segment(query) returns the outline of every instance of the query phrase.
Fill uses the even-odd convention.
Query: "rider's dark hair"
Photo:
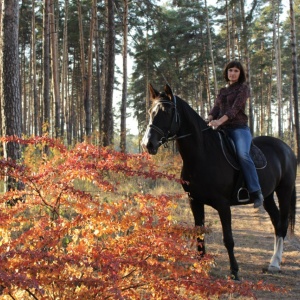
[[[235,67],[239,69],[240,71],[240,75],[238,81],[240,83],[244,83],[246,81],[246,77],[243,65],[238,61],[234,60],[234,61],[229,62],[226,66],[224,70],[224,71],[223,75],[227,83],[228,82],[230,81],[228,77],[228,69]]]

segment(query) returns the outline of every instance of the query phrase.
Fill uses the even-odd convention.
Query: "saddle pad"
[[[227,161],[234,169],[239,170],[240,170],[240,165],[236,156],[236,151],[235,146],[232,140],[227,136],[223,133],[219,131],[218,133],[220,140],[222,150],[225,157]],[[252,142],[250,150],[250,155],[255,165],[256,169],[262,169],[266,167],[267,163],[265,156],[261,150]]]

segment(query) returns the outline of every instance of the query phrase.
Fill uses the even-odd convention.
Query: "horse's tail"
[[[296,213],[296,186],[294,186],[291,197],[290,201],[289,218],[289,225],[291,234],[295,233],[294,232],[295,227]]]

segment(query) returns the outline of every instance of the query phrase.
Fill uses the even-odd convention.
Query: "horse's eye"
[[[169,106],[163,106],[162,108],[162,112],[163,111],[166,113],[170,113],[171,109]]]

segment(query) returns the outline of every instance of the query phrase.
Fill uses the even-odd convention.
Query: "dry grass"
[[[274,274],[267,273],[263,271],[268,265],[273,252],[273,239],[274,241],[273,228],[269,216],[265,211],[255,210],[251,205],[232,207],[232,225],[235,244],[235,253],[240,269],[240,279],[254,282],[263,281],[269,284],[273,284],[278,287],[283,287],[287,290],[287,294],[278,294],[270,292],[256,291],[257,299],[263,300],[272,299],[300,299],[300,197],[300,178],[297,196],[298,200],[295,234],[294,236],[288,235],[285,240],[282,267],[280,273]],[[207,252],[215,256],[215,265],[210,272],[215,278],[226,278],[229,274],[229,262],[227,252],[222,241],[222,231],[220,221],[217,212],[213,209],[206,206],[206,223],[211,225],[212,232],[206,238],[206,242]],[[193,217],[188,205],[188,200],[182,209],[176,209],[181,221],[193,224]],[[231,299],[242,299],[244,298],[231,296]]]

